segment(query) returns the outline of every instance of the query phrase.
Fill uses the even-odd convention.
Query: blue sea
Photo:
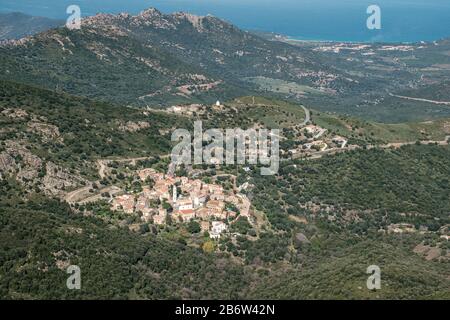
[[[211,14],[224,19],[244,29],[273,32],[283,34],[295,39],[304,40],[315,40],[369,42],[407,42],[430,41],[450,37],[450,0],[108,0],[0,0],[0,12],[9,12],[18,11],[33,15],[63,19],[67,18],[66,9],[71,4],[79,4],[83,16],[93,15],[100,12],[107,13],[127,12],[135,14],[146,8],[154,7],[166,13],[178,11],[185,11],[201,15]],[[378,5],[381,10],[381,30],[369,30],[366,25],[366,21],[369,16],[366,11],[369,5]]]

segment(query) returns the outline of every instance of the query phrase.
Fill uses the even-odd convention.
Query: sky
[[[404,42],[437,40],[446,37],[450,37],[450,0],[107,0],[0,0],[0,12],[20,11],[28,14],[63,19],[67,18],[66,9],[71,4],[79,5],[83,16],[93,15],[100,12],[109,13],[127,12],[135,14],[146,8],[154,7],[166,13],[177,11],[185,11],[202,15],[211,14],[229,21],[244,29],[281,33],[298,39],[350,41],[399,41]],[[366,21],[369,16],[366,12],[368,5],[377,4],[381,9],[381,16],[382,26],[381,30],[367,30]]]

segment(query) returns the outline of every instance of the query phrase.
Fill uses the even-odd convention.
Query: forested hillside
[[[254,239],[255,231],[247,222],[236,225],[233,230],[241,234],[234,240],[226,238],[216,243],[213,253],[191,242],[202,244],[207,240],[184,231],[178,234],[174,226],[155,228],[139,221],[139,217],[116,215],[102,203],[70,206],[51,196],[39,182],[51,172],[37,170],[35,184],[24,174],[30,155],[22,151],[12,159],[19,171],[2,171],[0,207],[1,213],[1,295],[5,298],[74,298],[78,299],[141,298],[157,299],[174,298],[277,298],[300,299],[349,298],[448,298],[448,244],[440,238],[440,230],[449,224],[449,147],[433,145],[412,145],[392,150],[358,150],[316,159],[282,161],[278,176],[266,177],[239,169],[238,179],[253,186],[248,192],[256,209],[267,217],[267,223]],[[126,114],[121,107],[3,81],[1,97],[3,128],[8,129],[2,133],[2,152],[12,152],[12,141],[18,142],[29,152],[48,162],[56,163],[59,171],[68,169],[84,178],[97,177],[95,161],[98,157],[148,155],[147,149],[163,155],[170,145],[168,136],[162,141],[159,130],[182,124],[189,128],[187,118],[159,112],[130,109]],[[289,128],[294,115],[300,120],[304,112],[282,102],[259,100],[270,106],[246,107],[246,117],[270,126],[276,122]],[[367,263],[380,265],[387,290],[372,292],[365,290]],[[83,291],[68,292],[65,287],[65,268],[70,264],[81,265],[83,272]],[[243,121],[233,113],[223,114],[217,111],[209,113],[205,121],[211,125],[227,122],[231,127]],[[398,235],[390,232],[390,227],[400,223],[411,223],[416,232]],[[431,258],[419,252],[419,247],[439,253]],[[104,149],[110,139],[122,141],[112,149]],[[42,123],[38,131],[26,130],[35,122]],[[134,126],[140,121],[148,122],[151,126]]]

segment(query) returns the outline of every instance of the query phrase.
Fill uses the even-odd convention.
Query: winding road
[[[308,160],[313,160],[322,158],[325,155],[332,155],[343,152],[354,150],[362,149],[364,148],[360,146],[352,145],[346,148],[333,148],[322,151],[315,152],[311,154],[307,157],[301,159]],[[377,148],[385,149],[394,148],[396,149],[408,145],[414,145],[417,141],[411,141],[407,142],[398,142],[390,143],[382,145],[367,145],[366,148],[367,150]],[[421,144],[436,144],[442,146],[450,145],[450,136],[446,136],[444,140],[438,141],[440,140],[433,140],[421,141]],[[303,155],[299,154],[292,157],[294,159],[300,158]]]
[[[301,106],[305,112],[305,120],[301,124],[302,126],[306,126],[311,119],[310,110],[303,106]]]

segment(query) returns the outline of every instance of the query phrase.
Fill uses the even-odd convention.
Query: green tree
[[[192,220],[188,223],[187,228],[187,229],[190,233],[195,234],[200,232],[201,231],[201,227],[200,227],[199,223],[193,220]]]

